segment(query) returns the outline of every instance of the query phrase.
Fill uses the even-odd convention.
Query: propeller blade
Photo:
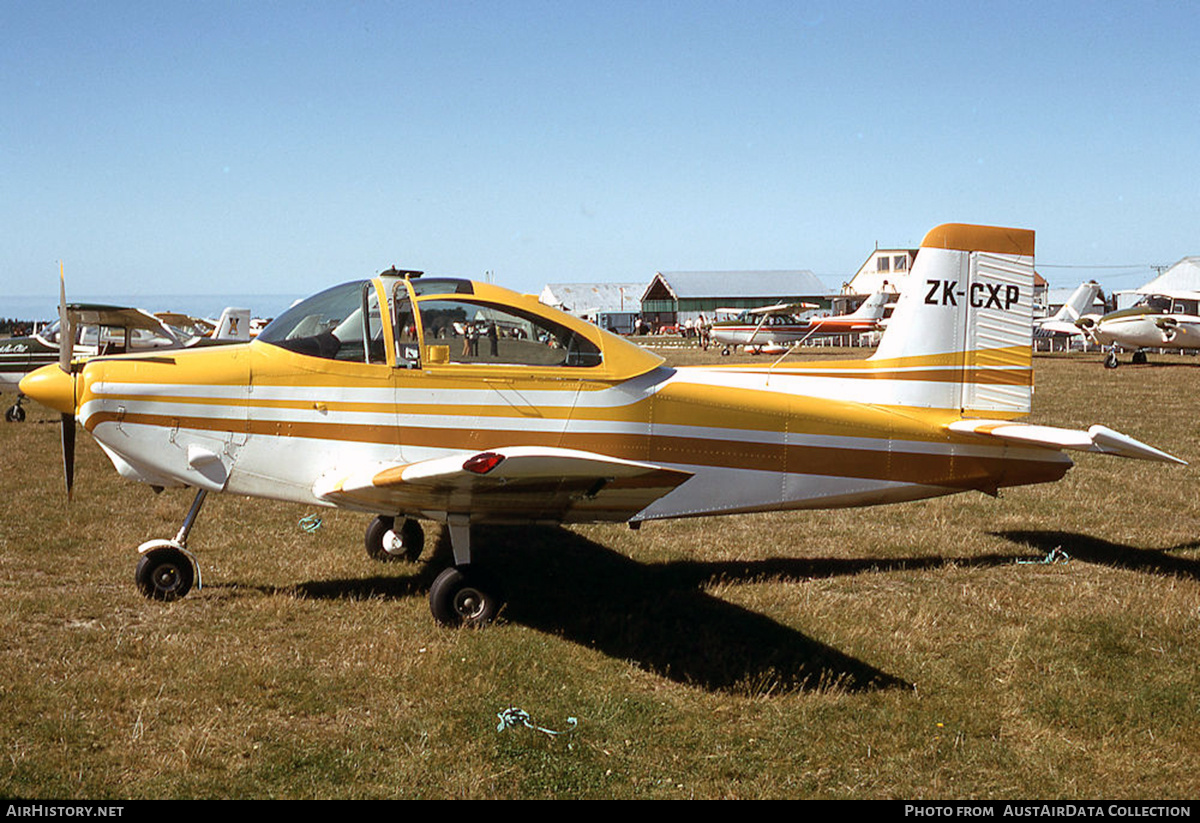
[[[69,502],[72,495],[74,473],[76,428],[74,410],[77,405],[76,384],[72,374],[72,364],[74,344],[74,331],[72,327],[71,318],[66,306],[65,287],[65,276],[62,263],[60,260],[60,290],[59,313],[60,325],[59,344],[60,348],[59,365],[64,372],[72,376],[72,413],[61,413],[61,440],[65,482]]]
[[[61,435],[64,472],[68,500],[71,499],[73,486],[74,466],[74,457],[76,433],[75,415],[63,413],[61,417],[62,429]]]
[[[72,326],[71,319],[66,307],[65,288],[65,277],[61,260],[60,262],[60,290],[59,313],[60,326],[59,333],[59,366],[65,372],[70,373],[74,344],[74,330]]]

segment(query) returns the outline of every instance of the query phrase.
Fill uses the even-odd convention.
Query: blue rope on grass
[[[530,715],[523,710],[515,707],[510,707],[496,714],[500,721],[496,731],[502,732],[508,728],[514,727],[519,724],[531,729],[553,736],[563,733],[534,725],[531,721]],[[576,727],[578,720],[574,717],[569,717],[566,722],[570,728],[566,731],[572,731]]]
[[[300,528],[307,533],[313,533],[319,529],[322,524],[322,518],[318,515],[314,514],[302,518],[299,522]]]
[[[1017,564],[1044,564],[1065,563],[1069,562],[1069,555],[1063,551],[1060,546],[1056,546],[1041,560],[1017,560]]]

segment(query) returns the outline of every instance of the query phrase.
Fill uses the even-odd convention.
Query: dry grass
[[[53,415],[32,405],[28,424],[0,427],[0,467],[7,481],[0,517],[0,697],[5,713],[0,795],[31,797],[460,797],[1195,798],[1200,762],[1200,518],[1194,469],[1087,456],[1057,485],[864,510],[763,515],[647,524],[639,533],[613,526],[489,531],[482,559],[503,573],[511,601],[498,625],[477,633],[435,627],[424,599],[433,575],[449,558],[434,526],[422,564],[373,564],[360,546],[365,517],[327,510],[316,534],[302,532],[298,507],[226,496],[211,497],[190,540],[200,557],[206,586],[175,605],[146,602],[131,585],[137,544],[150,537],[173,536],[191,498],[184,492],[159,494],[119,479],[90,438],[81,436],[75,500],[65,505]],[[1200,446],[1189,405],[1198,394],[1200,370],[1191,358],[1151,358],[1161,365],[1105,371],[1095,356],[1037,357],[1036,420],[1063,425],[1107,424],[1197,462]],[[527,710],[536,725],[570,731],[556,737],[523,727],[497,732],[497,713],[511,705]],[[1058,546],[1071,557],[1067,563],[1033,563]],[[674,352],[673,362],[696,360],[694,352]]]

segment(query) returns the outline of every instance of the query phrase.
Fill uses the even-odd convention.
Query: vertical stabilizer
[[[250,341],[250,309],[227,307],[223,312],[215,330],[213,334],[213,339],[225,341]]]
[[[1085,314],[1093,310],[1095,298],[1100,293],[1100,285],[1094,281],[1089,281],[1080,284],[1051,320],[1072,324]]]
[[[924,239],[882,341],[871,361],[907,371],[925,387],[915,402],[908,392],[906,403],[934,408],[958,408],[964,415],[1015,416],[1029,413],[1032,393],[1032,338],[1034,231],[947,223],[929,232]]]
[[[847,316],[847,319],[874,321],[882,319],[885,313],[889,295],[884,290],[871,294],[857,310]]]

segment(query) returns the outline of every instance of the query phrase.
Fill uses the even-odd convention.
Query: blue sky
[[[518,2],[6,2],[0,4],[0,296],[54,294],[60,259],[72,294],[306,293],[395,265],[473,278],[492,270],[496,283],[534,292],[547,282],[646,281],[656,270],[809,268],[835,287],[850,276],[875,246],[916,246],[927,230],[942,222],[992,223],[1036,229],[1039,270],[1057,286],[1094,276],[1115,288],[1134,287],[1154,275],[1148,267],[1200,252],[1200,9],[1189,3]]]

